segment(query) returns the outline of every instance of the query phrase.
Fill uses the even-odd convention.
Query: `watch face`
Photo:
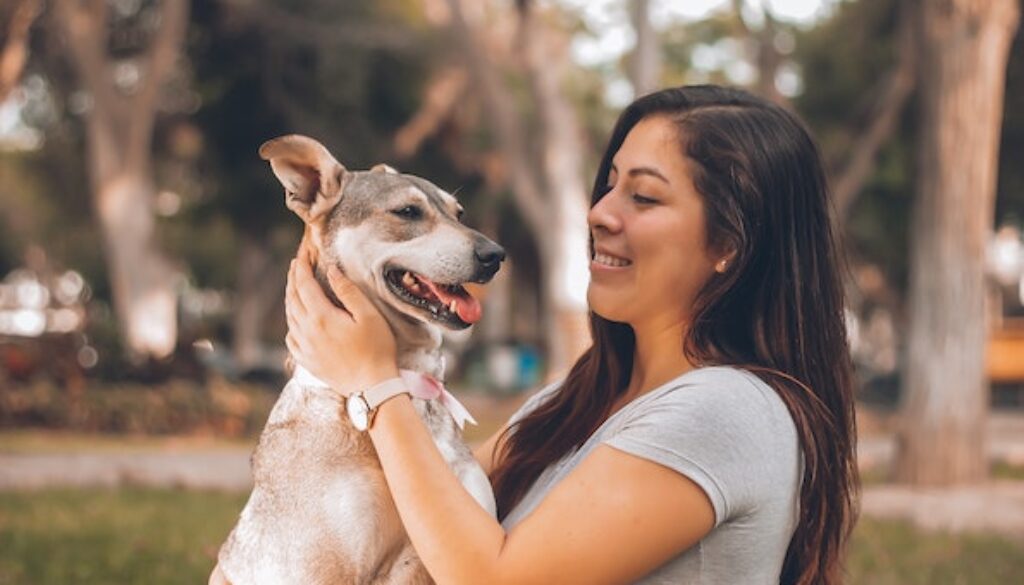
[[[364,398],[360,395],[350,395],[346,402],[346,407],[349,418],[357,430],[364,431],[368,428],[369,416],[369,407]]]

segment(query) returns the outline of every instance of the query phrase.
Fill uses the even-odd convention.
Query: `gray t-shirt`
[[[715,526],[705,538],[637,582],[645,585],[676,584],[768,584],[777,585],[783,561],[798,518],[802,460],[796,428],[786,407],[775,391],[758,377],[741,369],[719,366],[695,369],[641,396],[615,413],[579,448],[545,470],[517,506],[501,523],[507,531],[528,516],[556,483],[571,472],[596,446],[603,444],[668,467],[686,476],[705,491],[715,511]],[[557,391],[561,383],[548,386],[529,399],[509,421],[517,421]]]

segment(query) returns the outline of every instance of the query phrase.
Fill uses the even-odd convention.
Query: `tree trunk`
[[[662,66],[661,51],[656,30],[653,27],[650,16],[650,0],[630,0],[630,16],[636,36],[636,43],[635,48],[629,60],[629,77],[634,89],[634,95],[638,97],[659,89]]]
[[[159,26],[140,60],[140,81],[131,93],[119,89],[113,80],[114,59],[107,50],[109,4],[104,0],[60,0],[54,4],[54,19],[66,36],[69,47],[69,60],[91,100],[91,107],[87,114],[87,144],[93,203],[102,232],[115,312],[128,358],[137,361],[150,357],[163,358],[173,353],[177,339],[177,316],[173,269],[157,250],[153,204],[156,188],[152,176],[152,136],[161,89],[178,56],[187,25],[188,5],[187,0],[163,0],[160,5]]]
[[[242,238],[239,260],[233,332],[233,352],[238,369],[243,372],[261,365],[264,355],[264,348],[262,338],[265,324],[269,313],[283,296],[287,269],[275,262],[273,256],[266,243],[247,235]]]
[[[176,344],[176,323],[177,309],[174,276],[170,266],[155,249],[155,223],[152,205],[156,189],[147,174],[127,170],[98,180],[94,190],[94,203],[104,240],[104,247],[116,316],[121,327],[122,338],[132,357],[163,357],[172,353]]]
[[[586,186],[582,173],[582,148],[580,126],[560,87],[561,75],[558,60],[566,56],[552,45],[546,29],[531,12],[533,8],[527,2],[521,5],[520,35],[532,103],[538,114],[543,131],[539,141],[540,151],[538,158],[526,133],[527,124],[514,101],[514,92],[501,81],[501,65],[490,56],[484,37],[484,26],[467,18],[460,0],[448,0],[455,36],[461,42],[503,157],[507,162],[514,199],[541,251],[541,274],[544,302],[543,310],[548,350],[548,376],[564,374],[588,343],[585,294],[589,274],[587,266]]]
[[[988,389],[984,371],[987,331],[985,314],[984,251],[992,229],[1001,118],[1009,47],[1019,20],[1018,0],[932,0],[920,4],[920,78],[922,117],[920,125],[917,191],[912,228],[908,360],[904,383],[905,406],[897,475],[903,481],[919,485],[943,485],[981,481],[987,476],[985,425],[988,408]]]
[[[561,87],[564,69],[568,61],[566,39],[557,39],[549,28],[541,26],[535,5],[525,4],[521,14],[521,21],[525,66],[536,108],[540,116],[541,163],[549,204],[548,225],[542,232],[541,249],[545,251],[542,260],[544,296],[548,305],[546,319],[549,360],[549,375],[562,377],[590,343],[587,314],[586,290],[589,280],[589,230],[586,219],[588,208],[589,194],[584,178],[582,154],[584,150],[581,128],[576,113]]]
[[[784,61],[783,56],[776,47],[777,25],[774,16],[767,3],[760,3],[760,8],[764,22],[760,29],[753,29],[743,16],[744,0],[733,0],[732,5],[739,25],[749,49],[754,54],[754,64],[758,73],[757,82],[752,89],[755,93],[776,103],[788,107],[788,99],[777,89],[776,78],[779,70]]]

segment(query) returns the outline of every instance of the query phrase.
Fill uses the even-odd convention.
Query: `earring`
[[[724,259],[722,260],[716,264],[715,268],[716,272],[720,273],[724,273],[726,269],[727,265],[727,260]]]

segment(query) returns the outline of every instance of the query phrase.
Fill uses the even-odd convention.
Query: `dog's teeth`
[[[415,280],[412,276],[410,272],[405,272],[402,277],[402,283],[408,286],[411,286],[415,284]]]
[[[448,308],[448,310],[452,313],[456,313],[457,306],[457,302],[453,299],[450,304]]]

